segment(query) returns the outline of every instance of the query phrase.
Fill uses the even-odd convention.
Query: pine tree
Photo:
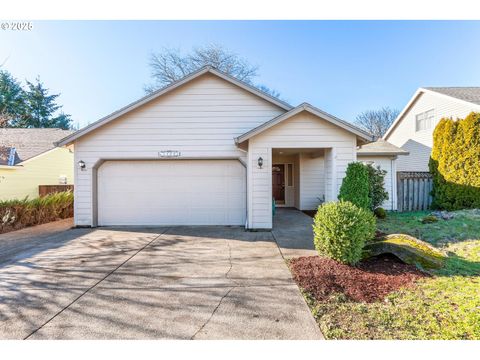
[[[56,115],[56,113],[63,107],[55,103],[60,94],[55,94],[49,95],[49,91],[37,77],[35,84],[26,80],[27,86],[24,98],[26,116],[11,125],[14,127],[31,128],[56,128],[69,129],[71,126],[71,120],[70,116],[63,113]]]
[[[12,122],[16,122],[25,117],[25,105],[24,103],[25,93],[20,84],[11,74],[6,71],[0,71],[0,127],[6,127],[10,126]]]

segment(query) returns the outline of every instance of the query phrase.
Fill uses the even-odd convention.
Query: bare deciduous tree
[[[355,120],[355,124],[359,127],[370,133],[377,139],[382,137],[397,117],[399,113],[399,109],[392,109],[388,107],[384,107],[378,110],[368,110],[363,112],[357,116]]]
[[[254,79],[258,74],[258,67],[252,65],[245,59],[227,49],[220,45],[214,44],[201,47],[194,48],[190,53],[184,54],[178,49],[165,48],[161,51],[157,53],[152,53],[150,61],[151,75],[154,82],[145,86],[145,92],[150,93],[166,86],[207,65],[214,67],[246,83],[252,84]],[[263,85],[257,87],[261,90],[275,97],[279,97],[280,93]]]

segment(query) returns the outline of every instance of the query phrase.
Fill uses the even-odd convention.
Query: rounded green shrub
[[[385,219],[387,217],[387,213],[386,210],[381,207],[376,207],[374,211],[375,216],[380,219]]]
[[[362,250],[366,242],[374,238],[376,226],[376,220],[373,214],[369,211],[359,207],[350,202],[341,200],[338,202],[330,202],[320,206],[315,216],[313,228],[314,232],[314,244],[316,249],[320,254],[346,264],[353,265],[357,263],[362,257]]]
[[[359,207],[366,209],[370,209],[372,203],[370,193],[369,172],[366,165],[359,162],[353,162],[348,165],[345,176],[342,182],[339,193],[338,198],[340,200],[348,201]]]

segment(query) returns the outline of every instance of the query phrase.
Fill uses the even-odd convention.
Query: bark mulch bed
[[[388,255],[384,255],[363,261],[355,267],[342,264],[331,259],[316,256],[295,258],[290,261],[290,266],[295,280],[300,287],[314,296],[316,300],[321,301],[336,293],[342,293],[350,300],[369,303],[382,300],[390,293],[401,288],[413,286],[414,281],[427,275],[418,270],[415,266],[405,264],[395,257]]]

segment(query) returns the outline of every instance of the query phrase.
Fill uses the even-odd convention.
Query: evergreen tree
[[[70,115],[62,113],[55,115],[62,107],[56,103],[56,99],[60,96],[56,94],[49,95],[49,91],[43,85],[37,77],[35,84],[27,81],[27,88],[25,99],[27,115],[23,123],[18,127],[41,128],[56,128],[69,129],[71,125]]]
[[[49,91],[38,78],[34,83],[26,81],[26,89],[24,90],[18,81],[5,71],[0,71],[0,127],[33,128],[55,128],[70,129],[72,121],[70,115],[61,112],[62,106],[57,104],[57,99],[60,94],[49,94]]]
[[[25,117],[25,105],[24,103],[25,93],[20,84],[11,74],[6,71],[0,71],[0,127],[8,127],[11,123],[19,121]]]

